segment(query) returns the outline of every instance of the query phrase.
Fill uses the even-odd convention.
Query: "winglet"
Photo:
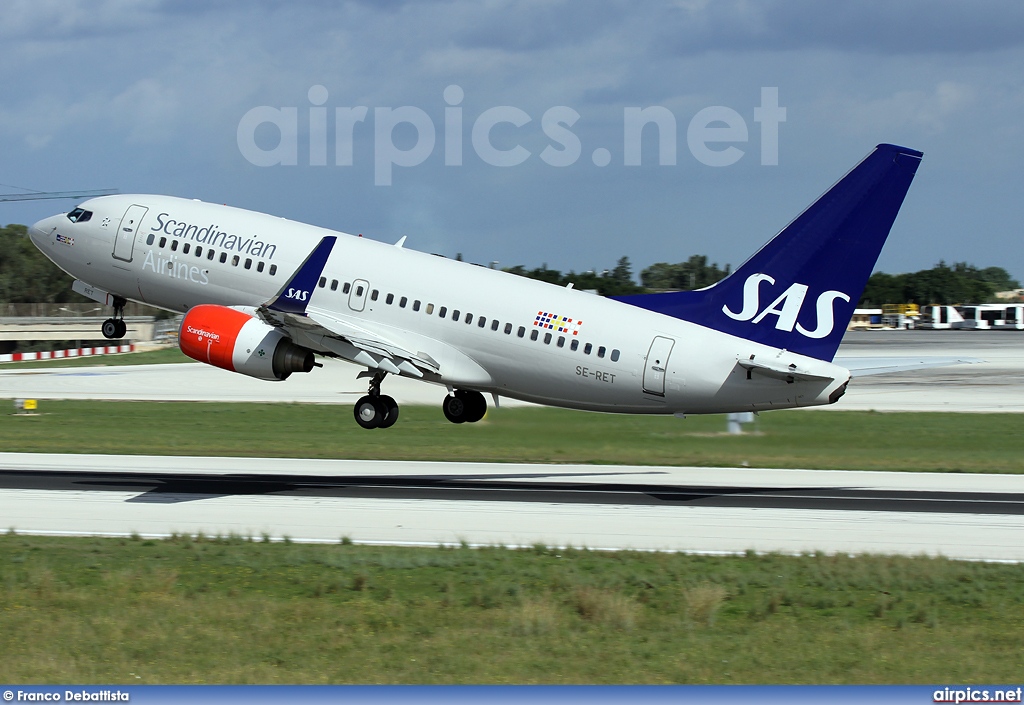
[[[337,240],[336,236],[325,236],[273,299],[267,304],[267,308],[281,312],[305,315],[305,310],[335,244]]]

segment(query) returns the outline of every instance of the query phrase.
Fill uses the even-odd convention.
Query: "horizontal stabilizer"
[[[850,370],[852,377],[860,377],[916,370],[965,364],[977,364],[985,361],[975,358],[936,357],[894,357],[892,358],[835,358],[834,363]]]
[[[833,381],[834,378],[801,371],[796,364],[785,365],[781,363],[765,362],[752,359],[743,359],[738,361],[739,366],[747,370],[748,376],[752,373],[756,373],[791,383],[795,381]]]

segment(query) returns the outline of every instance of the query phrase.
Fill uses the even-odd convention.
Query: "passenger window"
[[[272,264],[269,269],[269,273],[270,277],[275,275],[277,270],[277,266],[276,264]]]
[[[545,333],[544,339],[544,343],[546,344],[550,344],[552,338],[552,334],[550,333]]]
[[[220,263],[225,263],[227,260],[227,254],[226,252],[222,252],[219,259]],[[272,274],[276,265],[272,265],[271,270]]]
[[[610,356],[611,361],[616,362],[619,360],[620,355],[620,351],[617,349],[613,349]]]
[[[460,311],[458,310],[454,310],[452,316],[452,320],[456,322],[460,321]]]
[[[470,325],[472,324],[473,320],[473,314],[469,313],[466,314],[465,322]]]
[[[480,316],[478,322],[478,327],[483,328],[487,325],[486,324],[487,320],[485,316]]]
[[[147,236],[146,244],[152,246],[155,240],[155,234],[151,233]]]
[[[345,282],[342,288],[343,294],[347,294],[350,292],[351,288],[351,284],[349,282]],[[376,300],[375,297],[374,300]]]
[[[378,299],[379,294],[379,290],[372,290],[370,297],[371,301],[377,301]],[[349,286],[346,282],[346,284],[345,288],[347,293],[347,291]]]
[[[497,319],[496,319],[492,321],[491,328],[492,331],[497,331],[499,327],[500,323]]]
[[[195,252],[195,256],[198,258],[202,256],[202,248],[198,246],[197,245]]]
[[[337,291],[338,286],[339,284],[338,280],[334,279],[333,278],[330,285],[330,289],[333,291]]]
[[[579,346],[579,340],[574,338],[571,342],[570,347],[571,351],[577,351]]]
[[[434,308],[434,304],[430,303],[428,303],[426,307],[425,312],[427,315],[431,315],[433,312]]]
[[[539,337],[539,333],[537,329],[533,329],[531,332],[530,339],[532,341],[537,341],[538,337]]]
[[[240,259],[241,258],[237,255],[232,256],[232,266],[238,266]]]
[[[326,285],[326,277],[321,276],[318,283],[319,288],[324,288]]]
[[[421,304],[420,300],[415,300],[412,307],[413,311],[419,311],[421,306]]]
[[[252,262],[252,258],[248,258],[245,260],[244,267],[246,270],[251,269]]]
[[[521,326],[517,329],[517,337],[522,338],[524,337],[525,333],[525,327]]]
[[[163,236],[162,236],[159,241],[159,245],[158,246],[163,249],[166,245],[167,238]]]
[[[445,318],[447,313],[447,308],[443,306],[441,306],[438,314],[441,319]]]
[[[178,246],[178,241],[174,239],[171,243],[171,249],[172,251],[176,251]]]
[[[215,258],[215,252],[212,248],[208,250],[207,255],[207,259],[211,261]]]
[[[404,296],[400,298],[399,305],[402,309],[406,307],[408,301],[407,297]]]
[[[564,347],[565,340],[564,336],[560,336],[557,340],[557,347],[561,348]]]
[[[188,254],[190,250],[190,243],[185,243],[182,249],[183,253],[184,254]]]
[[[258,272],[262,273],[264,269],[265,264],[263,261],[259,261],[257,265],[257,272]]]
[[[512,329],[513,327],[511,323],[506,323],[505,327],[504,328],[504,333],[507,335],[511,334]]]
[[[356,290],[356,296],[358,297],[362,297],[365,291],[363,286],[359,286]]]
[[[586,355],[590,355],[592,350],[592,344],[588,343],[587,343],[584,348],[584,354]]]
[[[602,358],[605,356],[605,352],[606,350],[604,346],[600,346],[598,349],[597,356],[598,358]]]

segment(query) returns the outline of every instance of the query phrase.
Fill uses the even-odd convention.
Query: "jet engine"
[[[179,345],[182,352],[195,360],[235,372],[270,381],[287,379],[292,372],[310,372],[316,364],[313,352],[296,344],[278,329],[242,311],[218,305],[197,305],[188,311],[183,320],[179,332]]]

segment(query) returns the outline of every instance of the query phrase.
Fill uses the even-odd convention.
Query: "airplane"
[[[74,280],[72,289],[115,310],[101,328],[106,339],[124,337],[123,308],[131,300],[184,314],[179,333],[180,350],[197,361],[263,380],[280,381],[323,365],[316,358],[337,358],[364,368],[356,377],[368,379],[368,392],[354,404],[354,418],[363,429],[388,428],[398,420],[399,405],[381,389],[387,375],[414,378],[446,387],[441,410],[452,423],[478,422],[488,409],[485,394],[553,406],[600,412],[679,415],[756,411],[835,404],[846,391],[853,369],[834,363],[835,353],[924,153],[882,143],[728,277],[701,290],[607,298],[405,248],[405,238],[388,244],[248,210],[163,195],[112,195],[89,199],[67,213],[45,218],[30,227],[31,241]]]

